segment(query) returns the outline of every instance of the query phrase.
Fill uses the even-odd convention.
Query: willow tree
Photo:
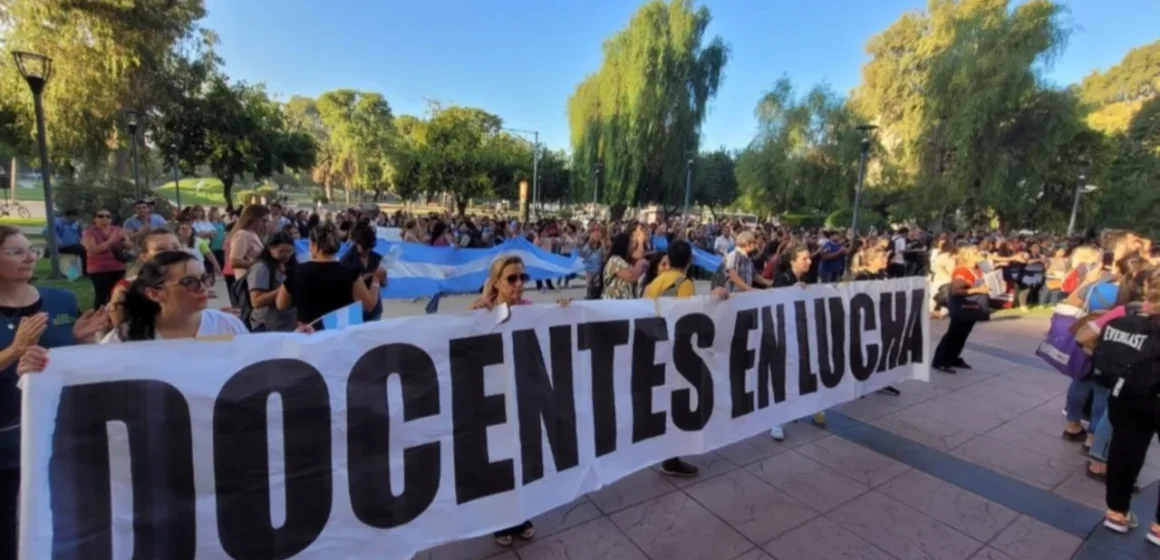
[[[938,217],[960,209],[970,219],[1004,212],[1013,201],[1041,193],[1037,177],[1020,176],[1029,166],[1000,140],[1013,134],[1011,128],[1044,91],[1040,74],[1064,46],[1068,32],[1060,22],[1061,7],[1048,0],[1029,0],[1014,7],[1010,0],[931,0],[927,11],[907,14],[867,44],[872,59],[863,69],[863,81],[854,98],[859,109],[882,127],[882,137],[890,163],[904,172],[913,187],[905,213],[915,217]],[[1055,154],[1037,152],[1041,157],[1054,158]]]
[[[0,45],[5,50],[29,50],[54,58],[53,76],[45,92],[45,112],[51,117],[49,137],[54,158],[95,165],[114,148],[127,146],[120,131],[123,108],[134,107],[151,117],[162,120],[175,96],[193,79],[202,80],[217,62],[211,48],[217,37],[197,25],[206,12],[202,0],[92,0],[81,2],[64,2],[57,0],[5,0],[0,3]],[[31,131],[31,97],[13,65],[8,61],[0,66],[0,103],[14,103],[27,130]]]
[[[619,211],[629,205],[657,202],[675,207],[682,200],[686,160],[698,153],[700,129],[710,100],[718,92],[729,50],[718,37],[707,41],[705,34],[711,18],[708,8],[696,8],[691,0],[652,1],[641,7],[632,17],[627,27],[604,42],[602,67],[579,84],[568,104],[574,175],[578,198],[589,199],[596,169],[600,169],[601,199]]]
[[[1152,43],[1131,49],[1118,64],[1103,72],[1095,71],[1083,79],[1078,88],[1082,99],[1089,107],[1088,123],[1094,128],[1110,134],[1125,132],[1136,114],[1147,102],[1160,97],[1160,39]]]

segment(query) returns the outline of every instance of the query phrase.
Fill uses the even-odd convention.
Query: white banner
[[[700,454],[907,379],[929,380],[929,325],[924,277],[745,293],[724,301],[691,300],[575,302],[568,308],[541,305],[483,312],[395,319],[315,334],[258,334],[227,341],[162,341],[53,350],[48,371],[25,377],[20,531],[21,559],[224,558],[381,558],[405,560],[428,546],[508,528],[672,456]]]

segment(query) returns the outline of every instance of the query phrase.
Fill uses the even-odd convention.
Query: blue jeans
[[[1107,403],[1108,390],[1097,385],[1092,377],[1088,376],[1082,379],[1073,380],[1067,389],[1067,421],[1072,422],[1079,422],[1082,418],[1085,401],[1089,394],[1094,394],[1091,412],[1091,420],[1096,422],[1103,417]],[[1102,389],[1102,397],[1099,393]]]
[[[832,283],[836,282],[841,278],[842,272],[843,271],[839,270],[834,271],[820,271],[820,279],[822,283]]]
[[[1113,432],[1113,426],[1109,419],[1106,406],[1105,405],[1103,414],[1099,421],[1091,426],[1094,437],[1089,456],[1101,462],[1107,462],[1109,448]],[[1100,387],[1097,391],[1095,399],[1100,399],[1100,395],[1098,391],[1102,390],[1104,403],[1106,403],[1110,394],[1110,390],[1105,388]],[[1093,412],[1096,404],[1093,400]]]
[[[1040,305],[1053,306],[1064,300],[1065,294],[1060,290],[1049,290],[1045,289],[1040,292]]]

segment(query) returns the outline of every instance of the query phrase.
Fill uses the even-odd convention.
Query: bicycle
[[[0,203],[0,217],[7,217],[12,216],[14,212],[19,218],[27,219],[32,217],[29,209],[25,207],[18,201],[4,201]]]

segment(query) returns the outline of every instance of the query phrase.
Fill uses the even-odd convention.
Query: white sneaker
[[[775,441],[785,441],[785,434],[782,426],[779,425],[772,428],[770,434]]]

